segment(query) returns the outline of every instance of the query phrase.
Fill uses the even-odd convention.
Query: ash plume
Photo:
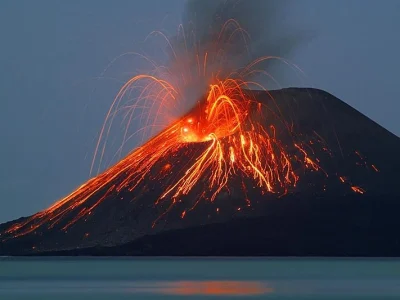
[[[285,59],[294,50],[302,43],[311,37],[309,32],[287,27],[285,13],[291,4],[292,0],[188,0],[185,4],[182,20],[182,26],[180,32],[171,39],[173,51],[171,55],[171,70],[177,74],[181,73],[190,74],[189,83],[183,87],[185,98],[197,98],[202,96],[206,87],[211,79],[217,72],[219,77],[232,76],[232,72],[246,66],[259,57],[268,56],[273,56]],[[282,70],[276,67],[285,67],[285,64],[275,59],[270,59],[259,64],[258,68],[268,72],[272,77]],[[207,72],[199,76],[199,59],[204,57],[207,52]]]

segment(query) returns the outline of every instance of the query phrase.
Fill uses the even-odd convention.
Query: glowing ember
[[[351,188],[354,192],[362,194],[366,193],[365,192],[365,190],[357,186],[352,186]]]

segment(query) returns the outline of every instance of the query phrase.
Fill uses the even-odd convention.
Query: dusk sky
[[[1,104],[0,114],[1,138],[0,157],[0,193],[1,197],[0,222],[31,214],[45,208],[58,199],[68,194],[89,178],[89,172],[97,137],[106,113],[113,98],[125,80],[139,71],[144,72],[144,67],[136,58],[124,57],[114,63],[106,73],[102,73],[113,59],[125,53],[150,48],[142,42],[152,30],[164,30],[173,34],[179,24],[184,1],[180,0],[117,1],[91,0],[84,1],[30,0],[0,1],[0,94]],[[352,106],[395,134],[400,135],[398,90],[400,41],[400,0],[377,1],[373,0],[302,0],[294,2],[276,22],[276,35],[280,33],[282,27],[302,29],[311,36],[285,57],[302,69],[306,76],[301,78],[287,70],[282,86],[304,86],[324,89]],[[163,55],[165,49],[153,47],[152,56]]]

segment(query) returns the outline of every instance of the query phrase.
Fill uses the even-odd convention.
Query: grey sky
[[[19,1],[0,1],[0,97],[1,101],[0,118],[0,164],[0,222],[36,212],[73,190],[88,178],[96,138],[106,112],[121,83],[115,80],[97,78],[112,59],[123,53],[143,49],[142,41],[151,30],[165,29],[173,33],[179,21],[183,1],[178,0],[138,1],[57,1],[53,0]],[[290,74],[285,82],[289,86],[311,86],[324,89],[339,97],[394,133],[400,135],[400,120],[397,115],[400,110],[397,90],[400,66],[400,36],[397,31],[400,26],[400,0],[375,1],[369,0],[303,0],[290,7],[285,18],[279,24],[308,29],[315,33],[315,37],[300,47],[288,58],[305,72],[307,79],[300,79]],[[105,76],[122,80],[144,66],[134,59],[124,58],[113,65]],[[146,48],[154,54],[164,49]]]

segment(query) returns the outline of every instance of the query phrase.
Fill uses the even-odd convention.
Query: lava
[[[66,230],[83,218],[88,218],[105,199],[113,198],[117,199],[120,192],[124,190],[132,191],[143,188],[145,178],[151,175],[163,188],[163,193],[155,200],[154,205],[169,201],[168,209],[155,220],[154,224],[187,195],[199,184],[205,185],[193,208],[201,201],[214,202],[216,198],[223,190],[228,189],[232,180],[239,179],[243,184],[244,194],[246,190],[244,182],[249,180],[265,194],[272,193],[282,196],[294,189],[301,178],[293,164],[299,164],[309,170],[325,173],[318,160],[303,141],[293,139],[292,145],[282,144],[275,127],[262,112],[268,110],[267,104],[258,102],[250,88],[257,87],[266,90],[259,83],[246,79],[250,73],[266,73],[255,68],[258,63],[272,58],[263,56],[241,69],[230,72],[221,77],[222,72],[207,71],[208,64],[219,60],[220,51],[212,52],[205,51],[202,55],[197,54],[198,76],[207,77],[208,85],[206,96],[197,103],[194,108],[114,165],[85,183],[70,194],[46,209],[7,229],[6,234],[16,237],[31,233],[42,227],[45,229],[58,228]],[[175,105],[182,96],[180,87],[167,80],[165,76],[158,77],[153,75],[144,74],[133,77],[124,84],[115,98],[107,114],[95,151],[92,170],[97,156],[103,158],[107,144],[101,142],[109,137],[111,124],[117,113],[123,110],[127,111],[125,118],[131,122],[138,107],[150,107],[148,115],[142,117],[146,120],[146,124]],[[201,144],[200,151],[190,154],[196,157],[189,159],[185,170],[172,174],[174,166],[172,162],[165,163],[165,158],[172,157],[193,143]],[[135,103],[122,104],[122,100],[134,90],[140,89],[140,94]],[[223,26],[223,30],[232,26],[236,28],[233,32],[243,33],[234,20],[230,20]],[[361,187],[352,186],[352,191],[360,193],[365,192]],[[286,120],[282,120],[285,129],[291,134],[291,129]],[[88,200],[96,195],[97,201],[89,204]],[[188,213],[185,209],[181,214],[181,218],[187,217]],[[75,212],[74,218],[65,218],[71,212]],[[127,129],[124,136],[124,142],[129,138]],[[165,164],[160,168],[156,165],[163,160]],[[246,199],[247,205],[251,206],[251,199]],[[217,41],[222,39],[222,32]]]
[[[23,223],[17,224],[8,229],[7,233],[13,233],[17,236],[32,232],[44,224],[51,228],[60,222],[66,214],[72,210],[79,210],[78,214],[62,228],[66,230],[80,219],[89,215],[107,197],[124,189],[134,190],[150,172],[154,165],[164,157],[172,155],[189,143],[204,143],[206,147],[187,169],[180,178],[165,188],[164,193],[156,200],[155,205],[168,198],[174,204],[184,195],[188,194],[197,183],[205,176],[209,177],[208,190],[211,194],[205,199],[212,202],[215,198],[226,186],[231,177],[236,176],[251,178],[257,186],[266,192],[286,192],[291,187],[295,186],[299,178],[293,170],[292,163],[294,157],[285,152],[284,148],[275,135],[274,126],[265,129],[264,122],[255,122],[251,117],[251,110],[259,107],[257,102],[253,99],[249,92],[245,92],[243,87],[248,83],[237,80],[227,79],[211,86],[204,105],[200,105],[201,110],[194,115],[188,115],[166,129],[115,165],[103,173],[84,184],[71,194],[53,205],[46,210],[35,215]],[[299,145],[295,145],[303,154],[304,163],[317,170],[318,166]],[[85,205],[88,199],[106,187],[106,190],[96,203],[90,206]],[[171,168],[171,164],[166,164],[159,173],[159,177]],[[108,185],[118,178],[123,178],[119,184]],[[169,92],[169,85],[160,84],[165,90]],[[186,216],[184,211],[182,217]]]

